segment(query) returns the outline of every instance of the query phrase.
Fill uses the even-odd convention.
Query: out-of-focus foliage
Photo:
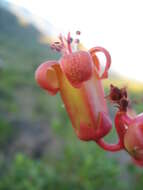
[[[94,188],[106,190],[108,189],[112,189],[113,185],[120,189],[122,185],[118,179],[120,178],[119,168],[117,164],[113,158],[108,162],[104,162],[103,159],[106,160],[104,153],[98,150],[95,150],[95,146],[89,145],[88,149],[90,149],[85,153],[83,149],[82,145],[77,144],[77,145],[69,143],[71,145],[67,144],[64,148],[62,153],[60,156],[56,157],[49,158],[49,157],[39,160],[34,160],[23,155],[17,155],[13,162],[11,164],[7,171],[5,171],[5,175],[1,178],[0,185],[0,189],[5,190],[22,190],[26,189],[31,190],[39,190],[52,189],[54,190],[58,188],[59,190],[68,189],[68,190],[73,189],[77,190],[82,189],[86,189],[91,190]],[[87,146],[83,148],[86,149],[87,151]],[[79,146],[76,148],[74,147]]]
[[[0,8],[0,190],[62,190],[91,190],[95,189],[104,190],[110,190],[114,189],[119,190],[142,190],[143,186],[143,173],[142,169],[137,168],[131,164],[129,158],[124,153],[120,153],[115,156],[111,153],[107,153],[97,147],[96,143],[90,142],[88,143],[79,141],[75,136],[73,130],[59,96],[50,97],[35,84],[34,75],[35,70],[40,63],[49,59],[58,59],[59,55],[52,52],[48,45],[43,45],[38,43],[39,35],[38,31],[31,26],[23,28],[19,25],[15,17],[10,13]],[[142,98],[142,93],[135,93],[131,93],[131,98],[138,100]],[[143,111],[143,103],[135,104],[133,104],[137,112]],[[115,139],[114,130],[107,139],[111,141]]]
[[[0,148],[1,148],[9,142],[13,134],[12,135],[13,131],[12,133],[12,127],[9,123],[4,120],[0,120]]]

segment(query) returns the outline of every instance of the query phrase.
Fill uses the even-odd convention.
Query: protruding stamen
[[[65,45],[63,39],[62,34],[60,34],[59,37],[61,44],[63,47],[64,49]]]
[[[70,36],[70,32],[69,32],[67,37],[67,41],[69,53],[72,53],[71,44],[71,40],[72,38]]]
[[[81,33],[78,29],[76,32],[76,35],[80,35]]]
[[[74,40],[75,46],[76,51],[78,48],[79,42],[80,44],[79,35],[81,35],[81,31],[77,30],[76,32],[77,38]]]
[[[58,52],[60,52],[63,48],[61,44],[59,43],[61,42],[53,42],[55,43],[51,44],[51,49],[56,50]]]
[[[75,39],[74,43],[75,42],[77,45],[78,43],[79,45],[80,41],[79,39]]]
[[[55,48],[55,44],[51,44],[50,46],[53,51]]]
[[[55,41],[52,45],[51,43],[51,49],[55,50],[59,52],[63,52],[61,53],[66,54],[72,53],[72,45],[74,45],[73,47],[76,52],[78,45],[80,42],[80,40],[78,38],[74,39],[70,36],[70,31],[67,36],[67,39],[64,35],[63,37],[61,33],[59,36],[59,41]],[[80,35],[81,33],[80,31],[76,31],[76,35]]]
[[[73,42],[73,38],[70,37],[70,39],[66,41],[69,43],[72,43]]]
[[[56,41],[57,42],[53,42],[56,44],[60,44],[60,42]]]

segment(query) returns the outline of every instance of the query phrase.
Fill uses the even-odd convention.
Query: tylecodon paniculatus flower
[[[126,88],[119,88],[113,85],[110,86],[110,91],[109,95],[105,99],[104,88],[103,90],[102,80],[108,78],[108,71],[110,67],[111,63],[111,57],[109,53],[105,48],[101,47],[94,47],[87,51],[79,50],[73,51],[78,46],[79,40],[78,38],[76,39],[71,38],[70,33],[68,33],[67,38],[60,35],[59,40],[51,44],[51,48],[63,54],[59,60],[49,60],[41,64],[37,69],[35,74],[35,78],[40,87],[49,92],[49,94],[53,95],[60,93],[62,99],[70,119],[75,132],[78,138],[84,141],[94,141],[101,147],[105,150],[115,152],[123,149],[127,151],[133,158],[135,163],[139,165],[143,165],[143,114],[134,117],[130,117],[128,113],[128,108],[129,102]],[[112,122],[109,115],[107,107],[106,100],[110,100],[111,103],[115,104],[118,108],[114,121],[116,129],[118,136],[118,142],[114,144],[110,144],[104,141],[103,137],[105,137],[110,131],[112,127]],[[103,73],[101,70],[101,66],[100,61],[97,55],[98,51],[104,54],[106,59],[106,63]],[[80,31],[76,31],[77,35],[80,35]]]

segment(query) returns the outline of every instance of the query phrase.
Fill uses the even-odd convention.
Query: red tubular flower
[[[115,119],[115,123],[116,127],[123,149],[124,149],[132,156],[134,163],[138,165],[139,166],[143,166],[143,114],[138,115],[133,118],[129,117],[126,112],[117,112]]]
[[[131,118],[128,114],[128,100],[127,93],[125,88],[122,88],[120,89],[112,85],[111,84],[111,89],[110,91],[109,98],[112,102],[117,104],[117,106],[119,109],[116,114],[115,119],[115,124],[116,130],[118,134],[119,140],[119,144],[121,145],[122,149],[126,150],[132,157],[135,164],[136,164],[139,166],[143,166],[143,114],[142,114],[132,117]]]
[[[110,55],[107,50],[101,47],[95,47],[87,51],[78,51],[72,52],[73,39],[71,38],[69,32],[67,39],[60,36],[60,42],[56,42],[50,46],[54,50],[62,52],[62,58],[58,61],[48,61],[40,65],[36,71],[35,78],[40,87],[47,91],[52,95],[55,95],[58,91],[60,94],[72,123],[72,125],[79,139],[87,141],[92,140],[96,142],[99,146],[108,151],[118,151],[122,149],[126,150],[132,157],[134,161],[137,165],[143,166],[143,114],[131,118],[128,113],[128,108],[129,102],[127,93],[126,88],[119,88],[113,85],[110,86],[110,92],[107,97],[111,102],[117,106],[119,110],[117,112],[114,119],[115,125],[119,140],[117,144],[109,144],[104,141],[103,138],[110,130],[112,126],[111,121],[109,117],[105,99],[104,96],[104,91],[102,85],[101,80],[108,77],[108,70],[110,66],[111,60]],[[101,75],[101,68],[100,63],[96,54],[97,52],[101,52],[105,54],[106,60],[106,65],[103,73]],[[78,39],[74,40],[76,46],[79,42]],[[80,35],[79,30],[76,35]]]
[[[136,164],[143,165],[143,114],[136,116],[132,121],[129,126],[127,132],[125,133],[124,140],[124,144],[125,148],[134,159],[136,162]]]
[[[66,39],[61,36],[59,38],[61,42],[56,42],[51,45],[52,49],[62,52],[62,58],[58,61],[48,61],[40,65],[36,71],[35,76],[37,82],[42,88],[46,90],[52,95],[55,95],[58,91],[60,94],[72,123],[72,125],[79,139],[87,141],[92,140],[96,141],[100,138],[104,136],[111,130],[112,124],[108,115],[108,111],[104,97],[104,91],[101,83],[101,79],[107,78],[107,73],[110,66],[111,60],[110,56],[107,50],[101,47],[95,47],[88,51],[78,51],[72,52],[73,39],[71,38],[69,32],[67,39]],[[101,73],[100,63],[97,57],[96,52],[101,52],[105,54],[106,58],[106,66],[103,74],[99,74]]]

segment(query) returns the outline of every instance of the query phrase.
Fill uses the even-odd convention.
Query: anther
[[[79,39],[75,39],[75,43],[77,44],[81,42],[80,41]]]
[[[59,44],[61,43],[57,41],[55,42],[53,43],[55,44]]]
[[[76,35],[80,35],[81,33],[78,29],[76,32]]]
[[[55,49],[56,45],[55,47],[55,44],[52,44],[50,45],[51,49]]]
[[[72,43],[73,42],[73,38],[69,37],[71,38],[67,40],[68,43]]]

